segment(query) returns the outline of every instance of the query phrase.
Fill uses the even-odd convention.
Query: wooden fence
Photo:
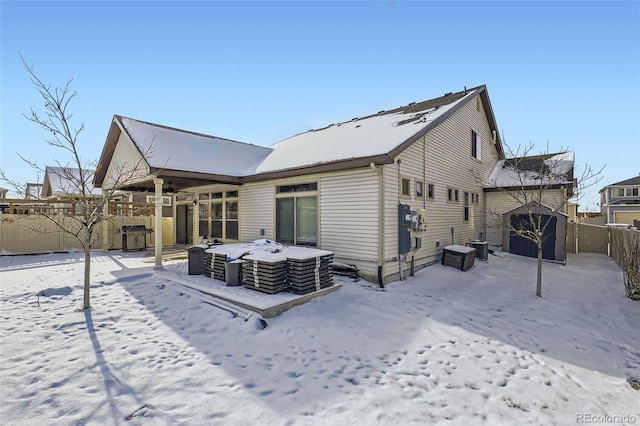
[[[568,224],[567,233],[567,253],[600,253],[608,255],[614,259],[619,266],[620,264],[621,251],[625,247],[628,249],[633,244],[637,244],[638,238],[640,238],[640,230],[592,225],[572,222]],[[634,240],[634,234],[637,238]]]
[[[81,250],[82,247],[75,237],[65,232],[61,231],[54,221],[43,216],[33,215],[0,214],[0,247],[2,255],[33,254],[41,253],[62,252],[73,250]],[[122,249],[122,240],[121,227],[127,225],[142,225],[153,230],[155,222],[154,216],[113,216],[98,224],[94,230],[92,246],[96,249],[104,249],[103,233],[105,225],[107,229],[106,249]],[[163,218],[163,245],[173,245],[173,218]],[[59,223],[70,220],[68,216],[60,215],[51,217]],[[153,234],[147,234],[147,245],[152,247],[155,243]]]
[[[616,228],[612,228],[610,231],[611,240],[610,247],[610,255],[615,262],[622,268],[622,255],[624,251],[631,252],[634,245],[637,247],[640,243],[640,230],[635,230]],[[636,249],[636,253],[640,250]]]

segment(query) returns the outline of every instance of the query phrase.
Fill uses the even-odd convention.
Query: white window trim
[[[162,196],[162,206],[171,206],[171,196]],[[153,195],[148,195],[146,198],[146,202],[150,204],[156,203],[155,202],[155,196]]]

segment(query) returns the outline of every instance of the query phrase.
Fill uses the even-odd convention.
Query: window
[[[171,206],[171,197],[169,196],[162,196],[162,205],[165,206]],[[155,196],[147,196],[146,199],[148,204],[154,204],[155,202]]]
[[[410,197],[410,179],[406,178],[402,178],[401,181],[401,195],[404,197]]]
[[[238,240],[238,201],[236,200],[234,201],[226,201],[225,211],[226,211],[225,219],[226,229],[226,238],[231,239]],[[237,191],[233,191],[236,197],[237,197]]]
[[[459,200],[459,191],[456,189],[448,188],[447,192],[448,196],[448,201],[451,202],[458,202]]]
[[[432,184],[428,184],[427,189],[427,196],[428,200],[434,200],[435,191],[434,190],[434,185]]]
[[[309,183],[305,184],[289,185],[277,186],[277,193],[301,192],[308,191],[317,191],[317,183]]]
[[[638,196],[638,188],[627,188],[626,191],[626,196],[629,197],[634,196]]]
[[[625,192],[624,188],[619,188],[614,192],[616,192],[616,196],[620,197],[624,197],[625,193]]]
[[[476,159],[481,160],[481,138],[476,132],[472,130],[471,133],[471,153],[472,157]]]
[[[198,235],[204,238],[214,238],[232,240],[239,240],[238,223],[238,190],[222,192],[202,193],[198,195],[199,203],[198,210],[199,212]]]
[[[416,198],[420,198],[420,199],[424,197],[424,189],[423,182],[421,181],[416,181],[416,192],[415,194]]]
[[[464,206],[464,220],[465,222],[469,221],[469,194],[468,192],[464,192],[463,198]]]
[[[291,196],[278,196],[276,199],[276,238],[278,242],[287,244],[316,246],[318,242],[318,218],[317,195],[301,194],[296,195],[292,194]],[[317,184],[311,184],[295,185],[284,187],[278,187],[276,192],[282,194],[311,191],[311,188],[317,189]],[[300,188],[297,190],[289,190],[293,187]]]

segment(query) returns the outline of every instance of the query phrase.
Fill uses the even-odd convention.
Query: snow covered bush
[[[638,232],[634,232],[629,239],[620,239],[620,261],[623,272],[626,296],[634,300],[640,300],[640,238]],[[625,244],[625,240],[627,240],[628,244]]]

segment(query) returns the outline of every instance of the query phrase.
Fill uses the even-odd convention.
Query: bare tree
[[[485,185],[501,193],[507,203],[516,207],[526,206],[527,214],[514,223],[509,220],[508,227],[509,232],[532,242],[537,249],[537,266],[536,295],[542,297],[542,279],[543,247],[548,229],[553,220],[553,216],[543,212],[565,212],[570,199],[580,199],[585,189],[598,183],[601,179],[600,175],[604,167],[596,171],[587,164],[577,178],[575,173],[573,153],[564,148],[555,153],[550,153],[548,145],[543,154],[531,155],[535,145],[519,146],[514,149],[505,143],[505,159],[499,163],[503,169],[498,169],[487,179],[481,179]],[[503,211],[499,211],[494,207],[488,205],[485,212],[488,224],[498,229],[502,229],[504,224]]]
[[[72,122],[73,115],[70,111],[70,103],[78,94],[71,88],[72,78],[64,86],[52,88],[50,84],[45,84],[35,73],[33,67],[28,65],[22,56],[20,56],[26,70],[43,101],[43,113],[31,108],[30,114],[23,114],[26,119],[38,125],[51,135],[45,142],[50,145],[61,149],[66,155],[68,162],[55,161],[57,167],[45,168],[19,154],[20,158],[32,168],[46,173],[60,181],[60,193],[56,199],[48,199],[43,196],[39,199],[38,207],[32,208],[30,212],[51,222],[56,230],[71,236],[78,241],[84,252],[84,281],[83,310],[90,309],[90,277],[91,251],[97,240],[94,235],[98,224],[107,219],[106,207],[117,191],[140,175],[140,163],[115,165],[110,175],[112,179],[110,189],[103,189],[101,195],[95,191],[92,184],[94,172],[97,165],[96,161],[87,161],[81,156],[79,148],[79,136],[85,128],[84,122],[75,128]],[[26,195],[26,185],[13,180],[0,169],[0,179],[10,184],[17,193]],[[40,233],[43,229],[28,224],[23,226],[34,233]]]
[[[623,279],[625,287],[625,294],[629,299],[640,301],[640,232],[631,230],[613,229],[609,231],[616,234],[616,245],[615,249],[617,253],[616,259],[623,272]]]

